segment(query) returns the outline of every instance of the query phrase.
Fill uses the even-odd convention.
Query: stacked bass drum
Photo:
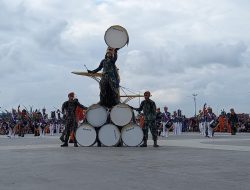
[[[120,144],[127,146],[136,146],[140,145],[143,139],[143,133],[141,128],[136,124],[132,122],[133,112],[130,107],[126,104],[119,103],[110,110],[98,104],[95,104],[89,107],[86,113],[86,122],[80,125],[76,131],[75,137],[78,143],[82,146],[92,146],[98,141],[104,146],[117,146]]]

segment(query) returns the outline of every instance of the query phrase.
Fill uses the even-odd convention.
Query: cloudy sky
[[[41,108],[45,107],[49,110],[60,108],[63,101],[67,100],[67,92],[74,91],[82,104],[89,106],[99,101],[99,90],[98,83],[92,79],[72,74],[71,71],[85,71],[84,64],[90,69],[95,69],[103,58],[107,46],[104,41],[104,33],[110,26],[118,24],[126,28],[130,39],[129,45],[119,50],[117,65],[120,71],[121,85],[136,93],[143,93],[146,89],[152,92],[152,98],[162,110],[166,104],[171,112],[181,108],[184,115],[193,116],[195,111],[194,100],[192,94],[196,94],[197,110],[206,102],[217,115],[223,108],[227,111],[233,106],[237,112],[250,113],[249,101],[250,97],[250,21],[250,1],[246,0],[150,0],[14,0],[0,0],[0,102],[1,110],[15,108],[19,105],[28,107]],[[137,107],[140,99],[136,99],[128,104]]]

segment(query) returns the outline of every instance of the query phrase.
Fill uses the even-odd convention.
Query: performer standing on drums
[[[141,111],[143,110],[144,117],[144,121],[143,132],[144,135],[143,140],[143,144],[140,146],[143,147],[147,147],[148,133],[148,129],[150,129],[154,143],[153,147],[159,147],[159,145],[157,143],[157,136],[156,117],[156,105],[154,101],[150,99],[150,93],[151,92],[147,91],[144,94],[144,98],[146,99],[142,101],[139,108],[135,108],[131,107],[133,109],[140,112]]]
[[[65,101],[62,106],[62,113],[66,116],[64,116],[66,120],[65,129],[65,137],[64,144],[61,145],[61,147],[66,147],[68,146],[68,142],[70,134],[72,131],[75,132],[77,128],[76,115],[76,110],[77,106],[81,107],[82,109],[86,109],[88,108],[84,106],[78,102],[78,99],[75,99],[74,96],[74,92],[72,92],[68,94],[68,101]],[[74,147],[78,147],[77,142],[75,137],[74,140]]]
[[[109,47],[106,53],[105,57],[101,62],[98,68],[94,70],[88,70],[88,73],[96,73],[102,69],[103,69],[102,77],[100,81],[100,105],[110,108],[116,105],[120,102],[119,93],[119,85],[120,81],[117,67],[116,67],[115,63],[117,59],[117,50],[119,49],[114,49]]]
[[[238,117],[233,108],[230,109],[230,114],[228,114],[228,120],[230,124],[231,130],[231,135],[236,135],[237,129]]]

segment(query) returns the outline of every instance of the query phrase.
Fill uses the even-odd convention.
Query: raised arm
[[[89,74],[90,73],[96,73],[102,69],[103,67],[103,61],[105,60],[102,60],[99,66],[97,66],[99,67],[95,69],[91,71],[92,70],[87,70]]]

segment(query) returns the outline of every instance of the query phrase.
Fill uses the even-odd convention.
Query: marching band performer
[[[228,122],[228,118],[226,116],[226,112],[223,110],[220,115],[218,119],[219,125],[219,132],[226,132],[231,133],[231,130]]]
[[[20,116],[19,125],[19,134],[18,136],[24,137],[25,132],[25,128],[28,124],[28,122],[29,118],[26,110],[24,108],[21,112],[19,108],[21,107],[20,106],[19,104],[18,108],[19,118]]]
[[[157,143],[157,136],[156,117],[156,105],[154,101],[150,99],[150,93],[151,92],[148,91],[144,92],[144,96],[145,100],[142,101],[139,108],[133,108],[131,105],[130,107],[135,110],[141,112],[139,111],[143,111],[144,117],[143,133],[144,134],[143,139],[143,144],[140,146],[143,147],[147,147],[148,134],[148,130],[150,129],[154,143],[153,147],[159,147],[159,145]]]
[[[230,115],[229,113],[228,119],[230,124],[231,130],[231,135],[236,135],[237,129],[238,118],[236,113],[235,112],[233,108],[230,109]]]
[[[171,118],[171,115],[169,111],[168,113],[168,108],[166,105],[164,108],[164,113],[162,115],[162,120],[163,130],[162,128],[163,132],[162,135],[164,137],[168,137],[169,135],[169,131],[170,127],[167,127],[166,124],[170,122]]]
[[[100,105],[102,105],[109,108],[116,105],[120,102],[119,91],[119,85],[120,81],[117,67],[116,67],[115,63],[117,59],[117,53],[118,49],[108,48],[105,57],[101,62],[98,68],[94,70],[88,70],[88,73],[96,73],[102,69],[103,69],[102,76],[100,82]]]
[[[206,121],[205,125],[206,129],[205,133],[206,137],[213,137],[213,131],[214,129],[210,126],[216,119],[216,115],[212,112],[212,108],[210,106],[209,108],[208,106],[207,111],[205,115],[205,123]]]
[[[182,127],[183,120],[182,116],[181,111],[179,108],[177,111],[177,116],[178,120],[177,125],[178,123],[178,131],[177,131],[179,135],[182,133],[182,129],[183,125]]]
[[[66,147],[68,146],[68,142],[70,134],[73,130],[74,134],[77,128],[76,115],[76,110],[77,106],[78,106],[83,109],[87,109],[88,108],[84,106],[78,102],[78,99],[75,99],[75,97],[74,92],[72,92],[68,94],[68,101],[65,101],[62,106],[62,112],[64,115],[65,120],[66,118],[65,131],[65,135],[64,144],[61,145],[61,147]],[[78,147],[76,139],[74,137],[74,147]]]
[[[160,108],[157,108],[156,111],[156,125],[158,133],[158,136],[160,136],[162,129],[162,111],[161,113]]]
[[[172,117],[171,116],[173,123],[173,134],[176,135],[177,135],[179,130],[178,127],[178,120],[177,113],[178,112],[174,111]]]
[[[205,121],[204,112],[201,110],[199,110],[198,118],[199,126],[200,134],[203,136],[205,136]]]

